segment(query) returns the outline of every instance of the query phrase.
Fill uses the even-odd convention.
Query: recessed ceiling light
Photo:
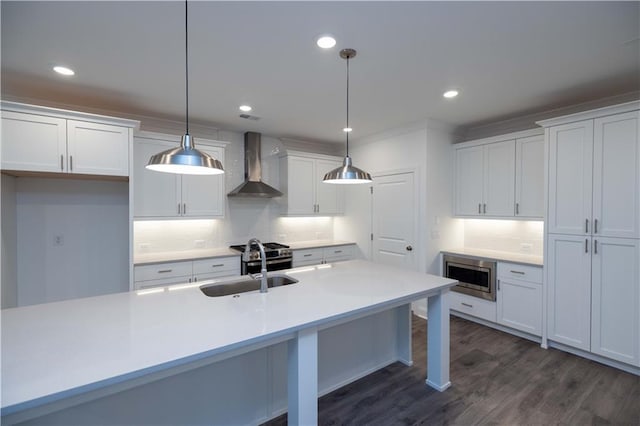
[[[343,131],[347,133],[350,132],[352,132],[353,129],[349,127],[345,127],[344,129],[343,127]]]
[[[324,49],[328,49],[333,47],[337,44],[335,38],[329,35],[323,35],[325,36],[320,36],[317,40],[317,45],[322,48]]]
[[[252,110],[252,107],[248,105],[241,105],[239,108],[240,110],[244,112],[248,112]]]
[[[62,75],[68,76],[72,76],[76,73],[73,70],[67,67],[61,66],[54,66],[53,69],[56,72]]]
[[[447,91],[442,95],[446,98],[455,98],[460,93],[456,90],[450,90],[448,91]]]

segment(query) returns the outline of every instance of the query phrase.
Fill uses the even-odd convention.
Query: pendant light
[[[345,59],[347,62],[346,110],[347,110],[346,119],[346,127],[343,129],[346,134],[346,154],[342,166],[330,171],[326,173],[323,179],[323,183],[340,184],[359,184],[373,182],[370,174],[352,165],[352,161],[349,155],[349,134],[352,130],[349,126],[349,60],[356,56],[356,50],[348,48],[341,50],[339,54],[341,58]]]
[[[161,152],[152,156],[147,164],[146,168],[155,171],[180,174],[211,175],[220,174],[224,173],[223,167],[220,161],[206,153],[195,148],[195,145],[189,133],[189,97],[188,74],[188,18],[187,1],[185,1],[185,56],[186,126],[186,131],[181,140],[181,146]]]

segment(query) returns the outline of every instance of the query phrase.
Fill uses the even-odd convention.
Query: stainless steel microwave
[[[496,301],[496,261],[491,261],[451,255],[443,255],[443,276],[460,281],[456,286],[452,287],[452,291],[458,292],[492,301]]]

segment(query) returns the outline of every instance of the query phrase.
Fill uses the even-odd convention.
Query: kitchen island
[[[3,310],[2,315],[2,424],[33,420],[38,423],[172,423],[259,422],[279,414],[288,406],[290,424],[316,424],[318,392],[325,393],[398,360],[411,366],[410,302],[427,298],[429,303],[427,384],[441,391],[449,387],[449,313],[446,294],[456,281],[358,260],[284,271],[299,283],[272,289],[267,293],[252,292],[216,298],[205,297],[194,284],[154,289]],[[193,408],[218,406],[217,411],[231,410],[229,415],[213,419]],[[212,381],[219,385],[217,389],[206,388]],[[172,405],[162,418],[156,416]],[[287,402],[280,401],[282,388]],[[176,412],[177,420],[166,417]]]

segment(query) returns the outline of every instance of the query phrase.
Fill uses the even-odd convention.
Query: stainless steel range
[[[265,253],[267,271],[274,271],[292,268],[292,252],[288,245],[272,242],[263,244]],[[241,267],[241,273],[244,275],[258,273],[261,271],[261,255],[257,244],[252,244],[248,256],[242,256]],[[240,245],[231,245],[230,249],[237,251],[244,254],[246,246],[244,244]]]

